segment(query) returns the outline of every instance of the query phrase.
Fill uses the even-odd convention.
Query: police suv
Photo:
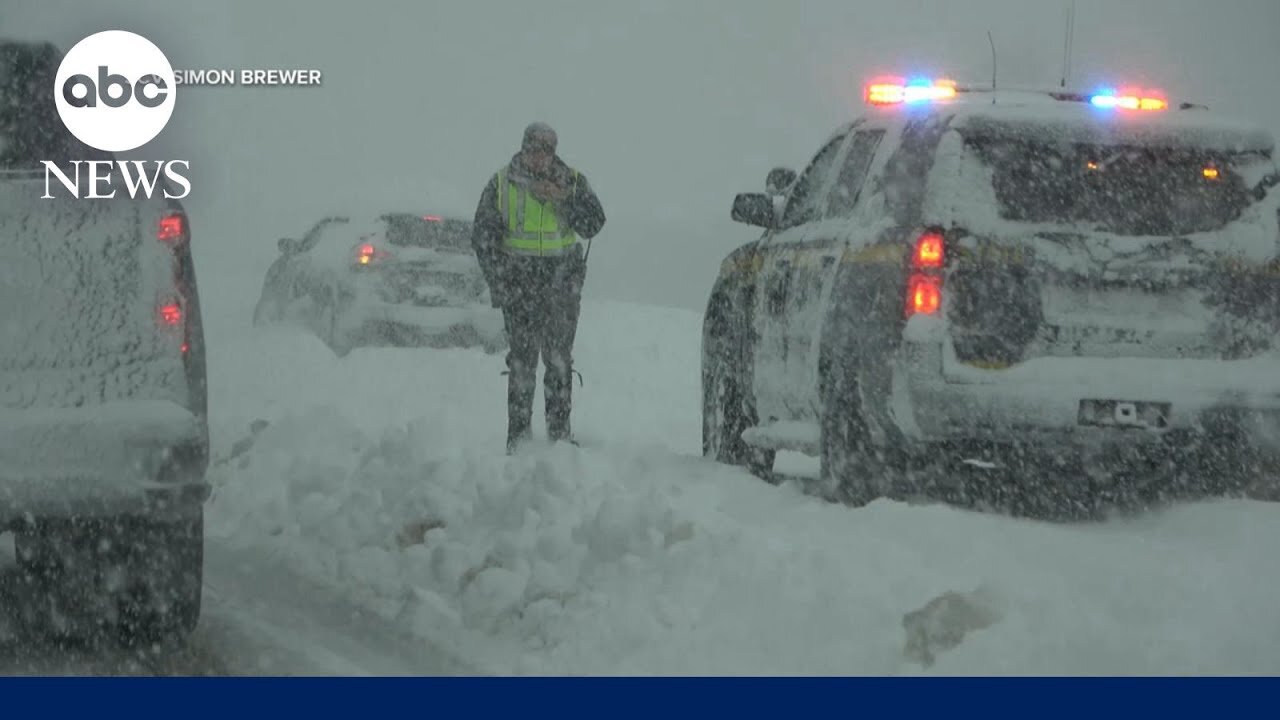
[[[888,80],[866,86],[866,113],[832,133],[801,173],[776,168],[765,181],[771,193],[738,194],[731,218],[766,231],[725,258],[705,312],[702,362],[704,454],[769,477],[777,450],[796,450],[820,457],[822,492],[857,505],[885,495],[976,493],[985,485],[1056,503],[1091,503],[1127,491],[1148,499],[1176,488],[1220,492],[1258,479],[1280,413],[1280,356],[1274,346],[1280,319],[1280,235],[1273,137],[1261,129],[1220,118],[1204,107],[1137,90],[990,90],[931,80]]]

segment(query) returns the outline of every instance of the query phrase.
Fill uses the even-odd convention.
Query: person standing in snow
[[[491,294],[492,306],[502,309],[508,341],[508,455],[531,436],[531,421],[539,355],[545,365],[544,379],[545,415],[549,440],[575,443],[570,426],[572,359],[587,259],[580,240],[594,238],[606,222],[601,203],[583,175],[556,155],[558,136],[549,125],[536,121],[525,129],[520,149],[487,183],[476,209],[472,243]]]

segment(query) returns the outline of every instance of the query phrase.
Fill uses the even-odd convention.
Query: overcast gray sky
[[[859,112],[861,82],[877,72],[924,72],[986,82],[990,77],[989,29],[998,47],[1001,83],[1055,85],[1061,70],[1064,0],[772,0],[597,0],[374,2],[365,3],[129,0],[90,4],[36,0],[0,0],[0,35],[52,39],[64,48],[104,28],[135,30],[157,43],[176,68],[304,67],[324,71],[320,88],[184,88],[169,128],[138,156],[191,159],[194,190],[189,200],[206,291],[256,295],[279,236],[300,233],[319,215],[334,211],[404,208],[471,214],[484,182],[513,152],[523,125],[544,118],[560,130],[562,156],[590,177],[604,202],[610,221],[594,248],[587,292],[593,295],[701,307],[721,256],[758,233],[727,218],[734,192],[761,189],[764,175],[773,165],[801,166],[829,131]],[[1157,86],[1280,131],[1280,0],[1077,0],[1073,79],[1084,88],[1116,80]]]

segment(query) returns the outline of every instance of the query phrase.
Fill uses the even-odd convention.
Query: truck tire
[[[199,620],[202,604],[204,548],[203,511],[199,509],[189,518],[177,521],[140,521],[124,524],[123,540],[130,546],[127,551],[130,574],[140,581],[137,586],[143,591],[127,599],[123,609],[121,631],[125,638],[144,641],[183,638],[194,630]]]
[[[203,509],[198,507],[179,520],[160,520],[135,516],[107,519],[44,519],[19,529],[14,540],[19,567],[42,591],[42,606],[33,619],[43,633],[64,636],[86,636],[112,630],[129,643],[182,638],[195,629],[200,615],[203,580]]]

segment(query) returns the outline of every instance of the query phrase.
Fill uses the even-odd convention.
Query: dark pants
[[[511,263],[507,277],[509,290],[503,312],[509,347],[506,361],[508,369],[508,449],[530,437],[539,356],[545,365],[543,381],[548,438],[554,441],[569,439],[571,435],[570,418],[572,399],[573,350],[580,310],[583,266],[577,255],[566,258],[521,258]]]

